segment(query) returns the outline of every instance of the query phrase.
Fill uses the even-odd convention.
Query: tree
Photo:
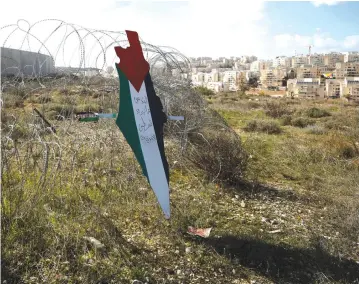
[[[237,84],[236,84],[241,95],[245,95],[245,92],[249,90],[249,87],[246,81],[244,74],[242,73],[237,80]]]
[[[256,77],[250,77],[248,81],[248,86],[251,88],[257,88],[258,86],[258,78]]]
[[[282,86],[285,87],[287,86],[287,82],[289,78],[288,74],[287,76],[285,76],[282,80]]]

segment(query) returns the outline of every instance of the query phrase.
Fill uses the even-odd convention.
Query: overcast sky
[[[35,0],[29,1],[23,0],[2,2],[1,9],[0,26],[16,24],[19,19],[25,19],[32,23],[45,19],[58,19],[83,26],[87,28],[122,31],[127,29],[137,31],[143,40],[152,44],[172,46],[188,56],[227,56],[256,55],[261,58],[268,59],[278,55],[294,56],[294,49],[299,53],[307,53],[309,44],[313,45],[312,52],[359,50],[359,2],[318,1],[314,2],[267,2],[254,0],[186,1],[124,1],[102,0],[71,0],[53,1]],[[49,35],[50,31],[44,23],[35,33],[43,40]],[[0,45],[3,46],[3,40],[12,30],[8,28],[0,31]],[[19,41],[14,37],[6,42],[15,48]],[[57,40],[61,42],[61,35]]]

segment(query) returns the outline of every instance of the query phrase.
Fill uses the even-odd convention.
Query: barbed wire
[[[111,31],[91,29],[56,19],[45,19],[32,24],[22,19],[16,23],[0,28],[0,43],[3,48],[1,56],[1,82],[2,102],[5,108],[1,116],[2,168],[10,172],[17,168],[22,174],[22,184],[26,179],[25,173],[34,167],[39,169],[38,186],[44,188],[57,183],[59,175],[63,177],[70,170],[72,174],[72,182],[82,180],[85,184],[88,179],[88,174],[81,176],[74,168],[84,162],[89,173],[96,171],[91,157],[95,157],[104,169],[114,169],[120,158],[118,152],[129,150],[120,132],[112,119],[104,119],[95,124],[80,123],[74,115],[79,112],[117,113],[119,104],[119,83],[113,68],[118,59],[114,51],[115,46],[127,47],[129,44],[124,31]],[[174,48],[147,43],[140,38],[145,57],[151,67],[150,71],[156,92],[161,99],[167,115],[183,115],[186,121],[170,122],[165,125],[166,138],[177,141],[182,157],[189,146],[192,154],[197,151],[198,143],[194,145],[188,140],[189,134],[197,134],[202,137],[206,147],[212,147],[201,132],[203,128],[212,128],[226,133],[238,140],[239,138],[220,116],[211,111],[202,96],[193,89],[188,75],[191,69],[190,62],[187,57]],[[90,158],[86,161],[82,160],[83,152],[87,152]],[[35,112],[30,111],[35,108],[43,115],[43,119]],[[87,74],[92,68],[96,68],[94,74]],[[98,156],[97,149],[102,149],[102,156]],[[15,58],[20,49],[22,53],[19,58]],[[180,156],[176,155],[173,159],[178,160]],[[219,162],[218,171],[223,167]],[[50,128],[46,119],[52,123]],[[135,161],[131,169],[135,167]]]

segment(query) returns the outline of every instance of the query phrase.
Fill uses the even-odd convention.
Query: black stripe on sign
[[[147,73],[145,79],[145,83],[148,100],[155,132],[160,153],[164,169],[166,176],[168,184],[169,182],[169,168],[164,149],[164,144],[163,131],[164,125],[167,121],[167,117],[163,110],[163,106],[159,97],[156,95],[150,73]]]

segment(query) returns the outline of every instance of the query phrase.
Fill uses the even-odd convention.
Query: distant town
[[[326,54],[310,54],[310,48],[308,55],[297,55],[292,57],[278,56],[271,60],[260,60],[255,56],[246,56],[226,58],[222,57],[214,60],[210,57],[190,58],[192,69],[190,74],[182,74],[177,70],[173,70],[173,75],[191,79],[194,86],[200,86],[205,87],[215,92],[238,91],[241,87],[241,83],[250,81],[254,82],[254,86],[263,90],[283,90],[287,96],[306,98],[338,98],[340,97],[359,101],[359,52],[344,52],[346,53],[333,52]]]
[[[277,91],[283,95],[301,98],[344,98],[348,100],[359,101],[359,52],[333,52],[325,54],[311,54],[311,46],[307,55],[297,55],[290,57],[278,56],[271,60],[260,60],[255,56],[246,56],[226,58],[222,57],[215,59],[209,57],[189,58],[190,64],[190,69],[185,71],[177,69],[166,70],[175,77],[190,80],[194,87],[204,87],[216,93],[243,90],[244,85],[258,91]],[[117,75],[113,67],[103,70],[96,68],[89,68],[61,67],[55,66],[50,56],[32,52],[1,47],[1,75],[45,76],[51,74],[68,73],[87,76],[108,76],[112,77]]]

